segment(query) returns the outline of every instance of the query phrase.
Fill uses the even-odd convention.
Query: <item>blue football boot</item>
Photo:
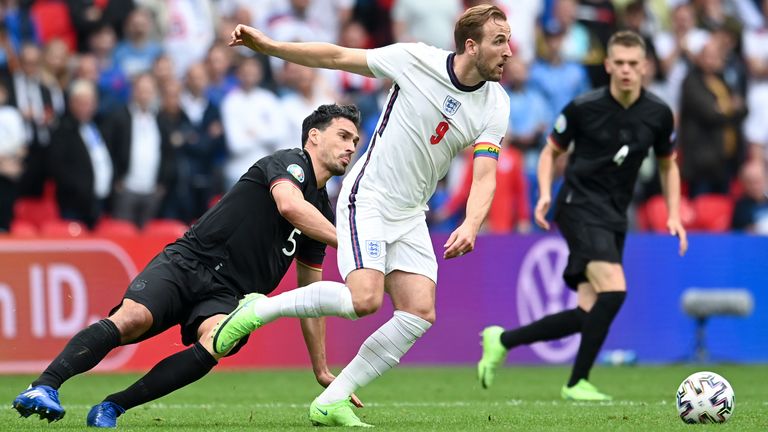
[[[12,405],[19,413],[22,417],[28,417],[33,414],[38,414],[41,419],[46,419],[50,422],[57,421],[63,418],[65,414],[65,410],[61,405],[58,398],[58,391],[48,386],[41,385],[30,387],[15,398]]]
[[[93,406],[87,416],[87,426],[91,427],[110,428],[115,428],[117,425],[117,418],[125,412],[123,408],[112,402],[106,401],[94,406]]]

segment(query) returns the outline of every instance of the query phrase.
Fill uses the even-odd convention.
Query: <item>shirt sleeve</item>
[[[291,184],[303,192],[307,183],[307,172],[309,168],[306,160],[296,153],[290,152],[280,152],[271,156],[271,160],[266,167],[266,176],[269,186],[270,191],[275,185],[286,182]]]
[[[674,152],[675,144],[674,121],[672,111],[666,106],[662,117],[660,130],[655,143],[654,144],[654,152],[657,158],[666,158],[671,156]]]
[[[416,52],[422,44],[418,43],[397,43],[390,45],[373,49],[367,51],[367,60],[369,68],[377,78],[389,78],[396,81],[406,68],[416,57]]]
[[[491,157],[497,160],[501,150],[502,142],[506,134],[509,121],[510,104],[508,96],[504,93],[504,97],[500,98],[492,112],[488,125],[474,141],[474,158],[481,157]]]
[[[316,270],[321,270],[325,255],[326,247],[324,243],[314,240],[302,234],[296,259],[299,263]],[[326,193],[321,194],[322,203],[321,212],[329,221],[335,225],[335,217]]]
[[[549,136],[549,141],[553,142],[556,146],[562,150],[566,150],[575,136],[577,128],[577,122],[576,107],[574,103],[570,102],[563,110],[556,119],[552,130]]]

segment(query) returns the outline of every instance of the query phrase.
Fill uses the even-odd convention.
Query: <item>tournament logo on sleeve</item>
[[[292,164],[287,167],[287,171],[295,178],[301,183],[303,183],[305,176],[303,169],[298,165],[296,164]]]
[[[451,116],[455,114],[461,106],[461,102],[449,95],[444,101],[443,108],[446,115]]]
[[[561,134],[566,130],[567,126],[567,122],[566,117],[562,114],[560,114],[556,120],[555,124],[554,125],[554,130],[559,134]]]

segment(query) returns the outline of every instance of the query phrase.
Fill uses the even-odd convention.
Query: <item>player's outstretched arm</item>
[[[675,235],[679,237],[679,253],[681,257],[686,253],[688,246],[686,231],[682,224],[680,216],[680,178],[679,171],[673,152],[672,156],[664,158],[658,158],[659,169],[662,191],[665,198],[669,216],[667,222],[667,226],[671,235]]]
[[[496,159],[488,157],[476,157],[473,162],[473,176],[467,203],[465,220],[450,236],[445,245],[444,259],[448,259],[463,255],[473,251],[477,234],[488,213],[496,187],[496,171],[497,163]]]
[[[271,192],[273,198],[281,215],[304,234],[313,239],[324,243],[336,249],[337,245],[336,231],[334,225],[316,208],[304,199],[304,197],[299,189],[291,183],[287,182],[281,182],[272,187]]]
[[[290,62],[310,67],[342,70],[366,76],[375,77],[368,66],[366,50],[348,48],[328,43],[312,42],[282,42],[273,40],[257,29],[239,23],[232,33],[229,46],[245,46],[254,51],[267,55],[277,57]]]
[[[546,218],[548,212],[551,205],[551,191],[554,174],[554,167],[556,159],[565,152],[550,139],[547,142],[540,155],[537,170],[537,176],[539,191],[539,198],[537,202],[534,215],[536,224],[542,228],[548,230],[550,226]]]

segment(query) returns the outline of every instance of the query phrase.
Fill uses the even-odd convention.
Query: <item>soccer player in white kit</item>
[[[221,322],[214,336],[213,349],[221,354],[247,334],[278,317],[308,317],[341,316],[352,320],[379,310],[385,290],[391,297],[395,310],[393,317],[366,340],[356,356],[338,376],[315,371],[320,384],[328,387],[310,406],[310,420],[315,424],[335,426],[366,426],[350,408],[362,405],[353,392],[395,366],[416,340],[426,332],[435,320],[436,260],[425,219],[426,204],[438,182],[447,173],[452,158],[466,147],[474,146],[473,179],[464,222],[449,236],[443,255],[446,260],[472,252],[478,232],[491,203],[495,187],[496,163],[508,124],[509,100],[500,83],[504,64],[511,55],[509,43],[510,31],[505,14],[497,6],[481,5],[466,10],[456,23],[454,34],[457,50],[453,53],[419,43],[402,43],[371,50],[351,49],[325,43],[277,42],[252,27],[237,25],[229,46],[244,45],[255,51],[307,66],[344,70],[371,77],[390,78],[394,83],[368,148],[344,180],[337,207],[338,266],[346,284],[322,281],[269,298],[250,294],[233,313]]]

